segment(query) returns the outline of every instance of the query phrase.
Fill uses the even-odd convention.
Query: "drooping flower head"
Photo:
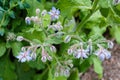
[[[96,55],[101,59],[99,60],[104,61],[106,59],[112,58],[111,57],[111,53],[107,50],[105,49],[101,46],[99,46],[99,49],[95,52],[95,56]]]

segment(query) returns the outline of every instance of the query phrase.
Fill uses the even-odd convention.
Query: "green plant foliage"
[[[120,43],[120,12],[119,14],[120,8],[120,2],[116,2],[116,4],[114,0],[0,0],[0,70],[0,80],[80,80],[79,73],[85,73],[93,64],[94,71],[98,74],[99,78],[102,78],[103,70],[102,65],[102,61],[111,57],[111,55],[108,50],[114,47],[112,41],[106,39],[106,36]]]
[[[0,70],[1,68],[0,73],[0,78],[3,80],[16,80],[17,78],[17,76],[15,72],[14,73],[15,69],[15,66],[10,60],[8,56],[2,56],[4,57],[0,58]]]

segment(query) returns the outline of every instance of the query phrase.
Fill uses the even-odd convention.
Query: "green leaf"
[[[27,9],[29,17],[30,16],[36,15],[36,12],[35,12],[37,8],[42,9],[44,9],[44,5],[40,3],[40,2],[36,0],[31,0],[33,1],[29,0],[26,0],[26,2],[31,6],[29,7],[31,8]]]
[[[102,1],[104,0],[99,0],[99,3],[100,7],[104,8],[108,8],[110,4],[109,5],[110,1],[111,0],[106,0]]]
[[[24,9],[24,6],[22,2],[20,1],[18,1],[18,4],[20,9]]]
[[[100,8],[100,10],[101,14],[105,17],[107,17],[109,13],[109,8]]]
[[[49,24],[50,26],[51,18],[49,14],[45,14],[47,15],[43,16],[43,20],[44,18],[43,23],[43,27],[47,27]]]
[[[61,12],[62,15],[66,17],[66,16],[69,17],[74,13],[77,9],[85,7],[89,7],[90,9],[91,1],[89,0],[59,0],[57,4],[57,7],[60,8]],[[65,12],[70,12],[68,13]]]
[[[67,80],[67,77],[63,76],[58,76],[60,77],[57,77],[53,80]]]
[[[14,64],[10,61],[9,57],[5,56],[1,58],[0,59],[0,70],[1,68],[0,72],[0,76],[2,79],[3,80],[17,80],[17,76],[15,72],[15,68]]]
[[[45,43],[50,44],[59,44],[63,42],[63,40],[59,37],[60,38],[56,37],[52,37],[50,38],[46,40],[45,39]]]
[[[22,44],[19,42],[12,42],[11,45],[13,55],[16,56],[18,55],[21,49]]]
[[[103,70],[100,59],[98,57],[94,57],[92,58],[93,60],[94,70],[97,74],[102,75],[103,74]]]
[[[0,43],[0,57],[3,56],[6,51],[6,47],[5,43],[1,42]]]
[[[92,56],[90,56],[90,57],[86,59],[80,64],[78,69],[79,69],[80,72],[84,72],[88,70],[88,69],[92,64]]]
[[[20,63],[16,62],[16,70],[15,71],[17,75],[17,78],[20,80],[33,80],[33,76],[35,75],[35,70],[31,68],[25,63]]]
[[[118,43],[120,43],[120,36],[119,38],[120,32],[120,28],[118,27],[116,27],[111,29],[114,29],[114,33],[113,33],[115,38]]]
[[[49,69],[48,78],[47,80],[54,80],[53,77],[52,71],[53,70]]]
[[[14,19],[15,17],[14,11],[11,11],[8,13],[10,17]]]
[[[34,69],[40,70],[45,68],[45,64],[44,66],[43,61],[42,63],[40,59],[39,61],[35,60],[37,61],[31,61],[28,63],[31,68],[36,68]]]
[[[0,28],[0,36],[3,36],[5,32],[5,29],[4,28]]]
[[[79,73],[77,69],[74,69],[71,73],[69,78],[66,80],[80,80]]]

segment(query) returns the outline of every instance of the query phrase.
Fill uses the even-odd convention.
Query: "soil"
[[[98,79],[98,76],[94,71],[92,66],[86,73],[81,76],[81,80],[120,80],[120,45],[119,45],[115,43],[114,48],[111,50],[112,54],[112,55],[111,59],[107,60],[104,61],[102,65],[103,65],[104,72],[103,73],[103,78],[102,79]]]

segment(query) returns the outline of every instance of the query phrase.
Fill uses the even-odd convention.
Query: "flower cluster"
[[[108,50],[103,48],[103,47],[98,44],[99,49],[93,54],[97,55],[100,59],[101,61],[105,61],[103,60],[107,59],[111,58],[111,54]]]
[[[61,31],[63,29],[63,25],[62,27],[61,22],[57,22],[56,24],[49,25],[48,30],[51,29],[53,29],[55,31]]]
[[[23,47],[22,46],[21,51],[18,56],[15,57],[18,58],[20,62],[24,62],[34,60],[36,59],[36,53],[34,51],[35,47]]]
[[[72,60],[66,60],[68,61],[64,61],[63,65],[59,64],[57,65],[56,70],[54,75],[57,77],[60,76],[64,76],[69,77],[70,73],[70,69],[73,67]]]
[[[93,54],[93,53],[99,57],[101,61],[106,60],[104,59],[108,59],[112,56],[111,55],[110,51],[109,51],[103,47],[99,44],[96,45],[99,47],[98,50],[94,51],[92,51],[92,45],[93,47],[92,41],[90,38],[87,43],[88,44],[85,50],[83,47],[84,47],[82,42],[81,41],[78,45],[78,43],[73,45],[69,48],[67,52],[68,52],[69,55],[72,55],[72,53],[74,57],[78,59],[79,58],[83,58],[81,59],[86,58],[88,58],[89,55]],[[108,48],[111,48],[109,49],[113,48],[114,45],[112,41],[106,40],[104,41],[107,42],[108,46]],[[85,42],[84,43],[85,45]]]
[[[15,40],[16,36],[14,33],[10,32],[8,32],[7,35],[7,41],[14,40]]]
[[[76,58],[88,58],[89,52],[88,54],[89,51],[88,50],[83,48],[83,43],[82,42],[78,44],[76,44],[70,47],[72,48],[68,49],[68,54],[70,55],[74,54],[72,55]]]

